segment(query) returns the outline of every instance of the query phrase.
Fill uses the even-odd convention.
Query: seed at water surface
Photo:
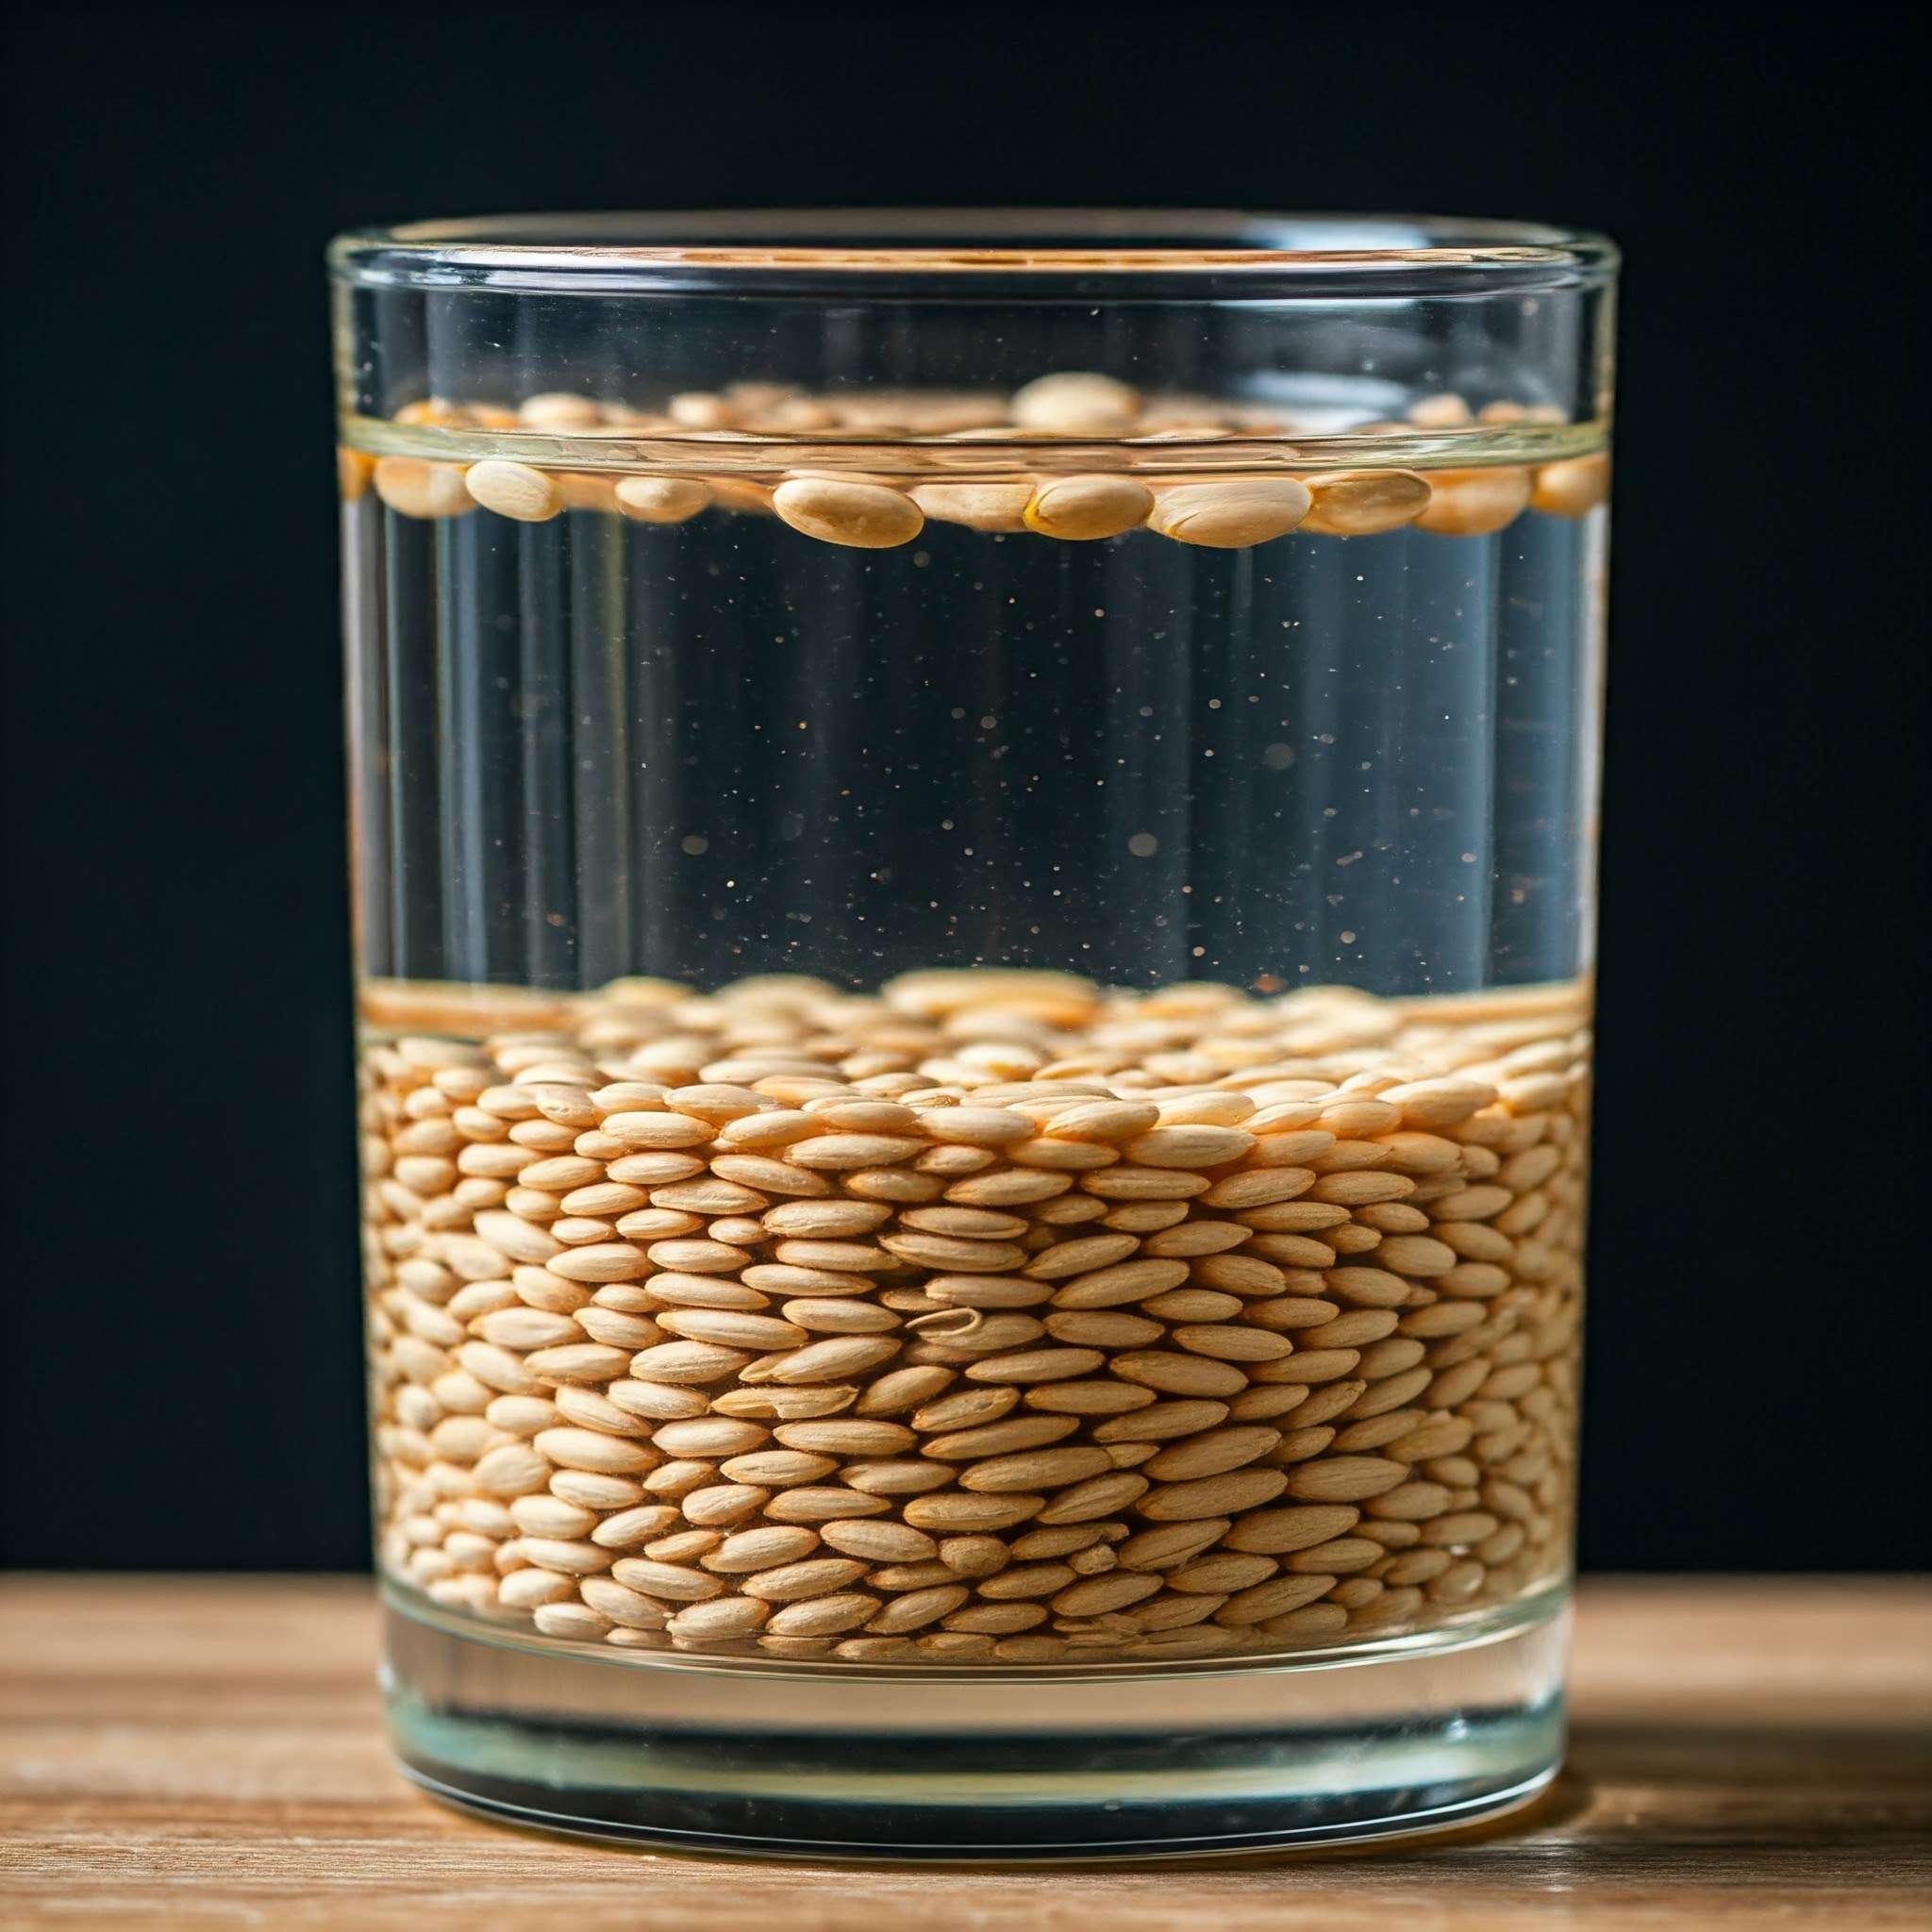
[[[923,528],[924,517],[913,500],[893,489],[831,477],[799,477],[782,483],[773,491],[772,508],[792,527],[826,542],[861,548],[891,548],[908,542]]]

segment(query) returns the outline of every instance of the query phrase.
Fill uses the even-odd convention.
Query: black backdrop
[[[28,1565],[346,1569],[363,1562],[326,340],[319,250],[333,229],[370,221],[526,208],[926,202],[1395,208],[1552,219],[1605,228],[1627,249],[1607,823],[1600,1144],[1584,1520],[1587,1564],[1643,1568],[1893,1568],[1926,1563],[1923,1144],[1907,986],[1922,650],[1909,587],[1923,550],[1924,283],[1910,213],[1916,118],[1903,10],[1458,5],[686,5],[40,7],[10,26],[5,593],[9,620],[4,1370],[6,1555]]]

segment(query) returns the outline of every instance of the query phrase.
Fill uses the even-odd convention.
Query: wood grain
[[[375,1617],[360,1580],[15,1577],[0,1591],[0,1924],[67,1932],[340,1927],[364,1932],[1521,1932],[1521,1927],[1889,1929],[1932,1926],[1926,1849],[1932,1807],[1932,1588],[1904,1581],[1598,1580],[1584,1589],[1574,1682],[1575,1739],[1569,1771],[1544,1801],[1504,1824],[1398,1849],[1109,1867],[890,1869],[703,1859],[571,1843],[469,1821],[414,1793],[388,1766],[372,1677]]]

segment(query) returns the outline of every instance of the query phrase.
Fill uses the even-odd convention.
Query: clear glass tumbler
[[[350,235],[335,250],[375,1507],[394,1744],[412,1777],[472,1807],[573,1830],[721,1849],[933,1857],[1165,1854],[1377,1836],[1492,1813],[1535,1792],[1559,1761],[1580,1321],[1613,251],[1598,239],[1520,225],[1403,219],[1023,213],[510,218]]]

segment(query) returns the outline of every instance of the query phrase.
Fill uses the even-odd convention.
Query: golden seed
[[[1469,425],[1474,419],[1468,404],[1459,394],[1441,392],[1421,398],[1411,405],[1407,413],[1408,422],[1420,427],[1442,429],[1452,429]]]
[[[600,1546],[580,1541],[525,1537],[521,1541],[522,1553],[538,1567],[569,1575],[585,1576],[615,1567],[609,1552]]]
[[[789,1384],[834,1382],[889,1360],[899,1352],[899,1342],[868,1336],[847,1336],[809,1343],[785,1357],[773,1372],[776,1380]]]
[[[956,1372],[941,1367],[924,1366],[894,1370],[871,1382],[858,1401],[857,1413],[864,1417],[909,1413],[934,1398],[953,1382]]]
[[[1117,1207],[1102,1215],[1101,1224],[1116,1231],[1144,1234],[1176,1225],[1185,1220],[1189,1211],[1185,1200],[1140,1200]]]
[[[678,1308],[659,1316],[658,1324],[671,1333],[693,1341],[721,1343],[729,1348],[766,1350],[791,1348],[809,1341],[810,1332],[791,1323],[732,1309],[701,1309]]]
[[[1074,1309],[1091,1309],[1141,1301],[1176,1288],[1189,1278],[1190,1265],[1186,1260],[1152,1258],[1123,1262],[1080,1274],[1070,1280],[1053,1295],[1056,1307]]]
[[[1400,1109],[1408,1125],[1425,1128],[1454,1125],[1492,1103],[1496,1096],[1494,1088],[1467,1079],[1444,1078],[1402,1084],[1383,1091],[1378,1097]]]
[[[1369,1171],[1353,1171],[1326,1174],[1317,1179],[1308,1191],[1311,1201],[1352,1208],[1372,1203],[1402,1199],[1415,1191],[1416,1183],[1405,1175]]]
[[[839,1133],[817,1136],[793,1144],[789,1150],[789,1160],[810,1169],[853,1172],[884,1166],[918,1155],[929,1145],[924,1139],[912,1136],[868,1133]]]
[[[1137,1347],[1158,1341],[1163,1332],[1160,1323],[1115,1311],[1063,1311],[1046,1318],[1045,1328],[1056,1340],[1077,1345],[1108,1347]]]
[[[1153,1232],[1142,1244],[1145,1254],[1163,1258],[1194,1258],[1220,1254],[1251,1239],[1251,1231],[1238,1222],[1202,1218]],[[1203,1196],[1203,1205],[1212,1205]]]
[[[1272,1557],[1223,1554],[1169,1572],[1166,1578],[1168,1588],[1188,1593],[1215,1594],[1219,1603],[1220,1597],[1258,1584],[1275,1574],[1279,1566]]]
[[[1120,1609],[1158,1593],[1162,1587],[1160,1577],[1131,1572],[1117,1572],[1099,1577],[1084,1579],[1058,1592],[1050,1600],[1053,1610],[1063,1617],[1094,1616]]]
[[[1285,1487],[1298,1500],[1309,1502],[1357,1502],[1384,1493],[1406,1480],[1407,1467],[1380,1457],[1343,1456],[1296,1467],[1286,1474]]]
[[[998,1108],[979,1106],[959,1106],[931,1111],[923,1121],[925,1130],[944,1141],[989,1148],[1008,1146],[1033,1138],[1033,1124],[1024,1115]]]
[[[1005,1273],[1024,1265],[1029,1259],[1026,1251],[1011,1243],[922,1233],[915,1231],[881,1236],[880,1245],[901,1260],[917,1266],[942,1271]]]
[[[375,466],[375,459],[363,452],[345,446],[337,446],[337,472],[340,496],[346,502],[358,500],[367,493]]]
[[[1063,541],[1095,541],[1121,535],[1141,525],[1155,505],[1152,491],[1143,484],[1124,475],[1095,475],[1054,477],[1037,487],[1024,512],[1025,528]]]
[[[1375,534],[1398,528],[1412,522],[1430,501],[1430,487],[1423,477],[1406,470],[1334,472],[1307,478],[1314,501],[1303,527],[1312,532],[1344,537]]]
[[[1049,1448],[992,1457],[975,1464],[961,1474],[958,1481],[966,1490],[1000,1493],[1056,1487],[1097,1475],[1112,1467],[1110,1459],[1103,1449],[1072,1445],[1065,1448]]]
[[[1131,1536],[1118,1546],[1118,1561],[1123,1567],[1142,1571],[1165,1570],[1187,1562],[1228,1534],[1231,1520],[1225,1517],[1208,1517],[1168,1524]]]
[[[977,1174],[944,1189],[945,1199],[957,1203],[986,1207],[1014,1207],[1054,1198],[1066,1191],[1071,1183],[1065,1174],[1008,1171]],[[1041,1141],[1026,1141],[1010,1146],[1005,1150],[1009,1157],[1026,1164]]]
[[[1350,1265],[1328,1269],[1324,1278],[1331,1293],[1355,1306],[1383,1308],[1400,1307],[1407,1302],[1413,1291],[1412,1284],[1402,1276],[1381,1268]]]
[[[934,1436],[922,1446],[921,1454],[942,1460],[963,1460],[1053,1443],[1072,1433],[1079,1426],[1075,1417],[1036,1414],[1011,1417]]]
[[[1424,1541],[1434,1546],[1458,1548],[1469,1546],[1494,1535],[1500,1526],[1500,1519],[1495,1515],[1482,1511],[1465,1510],[1440,1516],[1426,1523],[1422,1529]]]
[[[1274,1298],[1287,1285],[1287,1277],[1278,1266],[1253,1255],[1219,1254],[1195,1259],[1191,1271],[1191,1279],[1210,1289],[1228,1291],[1239,1296]]]
[[[919,1495],[905,1505],[902,1513],[906,1522],[919,1528],[950,1533],[997,1530],[1038,1515],[1045,1500],[1038,1495],[1002,1494],[976,1494],[960,1491],[945,1491]]]
[[[665,1343],[640,1352],[630,1362],[631,1374],[639,1381],[681,1384],[701,1384],[718,1381],[748,1364],[750,1357],[732,1348],[693,1341]]]
[[[1296,1199],[1242,1210],[1237,1217],[1245,1224],[1260,1232],[1303,1234],[1330,1232],[1347,1225],[1350,1219],[1349,1208],[1320,1201]]]
[[[1018,532],[1025,527],[1022,517],[1034,491],[1030,483],[982,482],[978,483],[926,483],[909,491],[913,501],[927,519],[959,525],[981,531]]]
[[[1281,1441],[1280,1431],[1263,1426],[1247,1426],[1206,1431],[1159,1453],[1144,1465],[1147,1475],[1163,1483],[1224,1474],[1255,1461]]]
[[[1231,1209],[1252,1208],[1292,1200],[1309,1191],[1317,1177],[1312,1170],[1297,1167],[1272,1167],[1246,1171],[1221,1178],[1202,1198],[1204,1206]]]
[[[1094,1427],[1094,1439],[1101,1442],[1139,1441],[1158,1442],[1213,1427],[1228,1416],[1227,1405],[1212,1400],[1150,1401],[1151,1391],[1142,1391],[1142,1400],[1149,1405]]]
[[[527,427],[554,430],[566,433],[600,426],[604,414],[595,400],[574,393],[558,391],[533,394],[519,404],[512,420]]]
[[[877,1634],[900,1634],[922,1628],[960,1607],[971,1595],[967,1586],[948,1583],[910,1591],[891,1600],[864,1627]]]
[[[1272,541],[1298,527],[1307,516],[1313,500],[1308,486],[1297,479],[1286,476],[1243,478],[1179,485],[1161,490],[1147,522],[1150,528],[1175,541],[1219,548],[1244,547]]]
[[[1421,1361],[1424,1353],[1424,1344],[1413,1338],[1395,1336],[1371,1342],[1362,1347],[1357,1373],[1365,1380],[1378,1380],[1412,1368]]]
[[[1540,513],[1578,518],[1606,500],[1609,485],[1609,458],[1605,454],[1598,454],[1553,462],[1536,470],[1530,506]]]
[[[375,462],[372,479],[375,492],[384,504],[398,513],[414,519],[437,519],[464,515],[476,507],[465,484],[461,466],[402,457],[384,457]]]
[[[942,1307],[1030,1307],[1050,1300],[1053,1291],[1049,1285],[1014,1276],[960,1274],[929,1276],[922,1291],[927,1299]]]
[[[1293,1346],[1285,1335],[1268,1329],[1227,1324],[1177,1325],[1169,1339],[1182,1350],[1227,1363],[1274,1361],[1290,1354]]]
[[[789,525],[821,541],[850,547],[894,548],[917,536],[924,521],[917,505],[901,491],[881,485],[830,476],[804,476],[788,479],[773,491],[772,507]]]
[[[1442,1294],[1477,1300],[1487,1300],[1501,1294],[1511,1286],[1511,1275],[1502,1267],[1483,1262],[1465,1261],[1433,1279],[1431,1285]],[[1524,1269],[1524,1258],[1512,1254],[1512,1260],[1520,1272]],[[1455,1231],[1453,1224],[1442,1232]]]
[[[1257,1366],[1257,1378],[1278,1384],[1288,1383],[1308,1385],[1332,1382],[1350,1374],[1356,1366],[1357,1356],[1353,1349],[1305,1349],[1287,1357]]]
[[[490,458],[471,465],[464,474],[464,482],[473,499],[497,515],[523,522],[544,522],[557,515],[564,507],[556,486],[542,471],[522,463]]]
[[[1347,1626],[1350,1613],[1341,1605],[1317,1602],[1296,1610],[1265,1620],[1259,1626],[1268,1637],[1289,1642],[1310,1641],[1337,1634]]]
[[[981,1598],[998,1601],[1022,1600],[1050,1595],[1074,1582],[1081,1573],[1069,1564],[1049,1562],[1005,1569],[978,1584],[977,1593]]]
[[[1125,1140],[1154,1127],[1159,1120],[1159,1108],[1151,1103],[1088,1100],[1049,1117],[1042,1131],[1051,1138],[1107,1142]]]
[[[1053,1413],[1118,1416],[1127,1411],[1141,1409],[1155,1401],[1153,1391],[1114,1381],[1057,1381],[1029,1390],[1024,1399],[1028,1407]]]
[[[1256,1146],[1256,1137],[1239,1128],[1208,1124],[1158,1125],[1126,1141],[1121,1149],[1126,1159],[1150,1168],[1201,1168],[1221,1165],[1239,1158]]]
[[[713,490],[700,479],[687,477],[633,475],[617,480],[613,491],[616,507],[626,517],[645,524],[667,525],[686,522],[707,508],[713,501]]]
[[[1156,1520],[1183,1520],[1225,1515],[1260,1507],[1282,1494],[1290,1480],[1288,1473],[1276,1468],[1245,1468],[1203,1479],[1164,1485],[1148,1492],[1137,1505],[1140,1513]]]
[[[1117,1471],[1076,1483],[1049,1501],[1037,1514],[1041,1524],[1065,1524],[1091,1522],[1129,1506],[1148,1491],[1147,1480],[1132,1471]]]
[[[1159,1351],[1131,1351],[1112,1358],[1108,1365],[1110,1372],[1121,1378],[1165,1393],[1191,1397],[1218,1398],[1240,1392],[1246,1385],[1246,1376],[1234,1364],[1195,1355]]]
[[[486,1316],[475,1324],[477,1333],[487,1341],[507,1349],[527,1350],[571,1340],[582,1340],[582,1331],[573,1317],[525,1307],[512,1307]]]
[[[1135,1253],[1141,1242],[1129,1233],[1080,1237],[1058,1243],[1034,1257],[1024,1271],[1028,1277],[1042,1281],[1058,1280],[1106,1267]]]
[[[1009,407],[1012,423],[1023,428],[1070,435],[1113,435],[1130,426],[1141,412],[1140,392],[1116,378],[1093,372],[1057,372],[1034,379],[1013,393]]]
[[[652,1307],[692,1307],[724,1309],[761,1309],[769,1307],[769,1297],[740,1281],[718,1274],[698,1275],[667,1271],[650,1275],[647,1283],[605,1285],[596,1291],[601,1294],[627,1290],[646,1297]]]

